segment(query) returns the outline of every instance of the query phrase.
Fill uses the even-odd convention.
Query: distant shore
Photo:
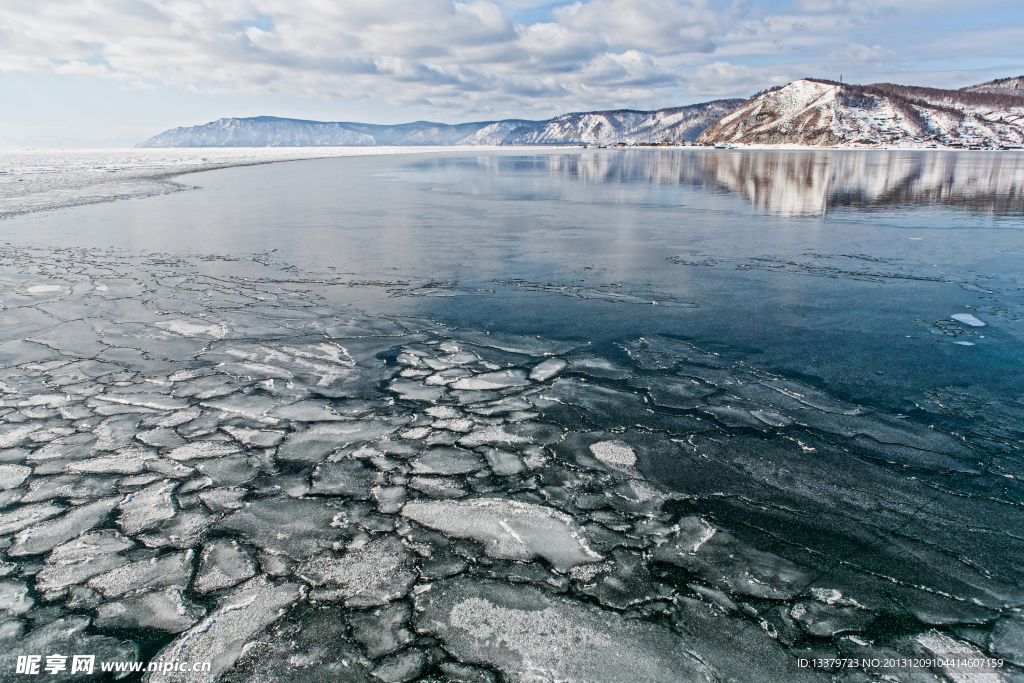
[[[242,148],[157,148],[41,150],[0,150],[0,219],[41,211],[170,194],[191,188],[172,179],[186,174],[228,168],[282,162],[330,158],[454,151],[466,148],[450,147],[381,147],[278,147]]]
[[[566,150],[667,149],[701,151],[909,151],[920,152],[1017,151],[1021,149],[983,150],[944,147],[856,146],[817,147],[799,145],[733,145],[718,147],[687,144],[622,144],[600,145],[580,144],[507,146],[396,146],[336,147],[182,148],[34,150],[0,150],[0,219],[36,212],[170,194],[192,188],[173,179],[187,174],[235,167],[304,160],[398,154],[508,152],[515,150]]]

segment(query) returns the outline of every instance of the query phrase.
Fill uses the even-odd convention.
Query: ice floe
[[[411,501],[402,508],[402,516],[451,536],[470,539],[480,542],[489,556],[499,559],[527,561],[541,556],[561,572],[580,564],[599,561],[602,557],[590,548],[582,530],[572,517],[548,507],[515,501],[496,499],[476,499],[462,502],[441,501],[420,503]]]
[[[222,598],[217,609],[204,619],[164,648],[157,656],[157,660],[185,662],[210,662],[210,672],[158,673],[149,676],[148,681],[154,683],[209,680],[232,666],[243,653],[248,638],[281,615],[280,610],[296,601],[299,596],[299,585],[292,583],[273,585],[263,577],[255,577]]]
[[[341,554],[327,554],[315,556],[296,569],[296,574],[314,588],[310,596],[317,601],[341,601],[349,607],[370,607],[385,604],[391,600],[406,596],[416,577],[409,566],[409,552],[395,539],[380,539],[369,541],[359,547],[351,548]]]
[[[434,585],[417,597],[417,628],[442,639],[446,647],[461,659],[498,668],[516,683],[532,683],[538,680],[592,681],[596,683],[629,683],[640,680],[651,683],[687,681],[714,681],[718,677],[700,659],[689,654],[687,644],[670,631],[554,597],[538,589],[522,586],[514,589],[497,582],[456,579]]]
[[[962,313],[950,315],[951,319],[958,321],[972,327],[980,327],[985,326],[985,323],[972,314]]]

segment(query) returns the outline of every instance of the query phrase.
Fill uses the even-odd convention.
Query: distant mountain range
[[[945,90],[885,84],[862,86],[812,79],[798,80],[786,86],[759,93],[707,128],[696,140],[699,145],[747,145],[751,144],[861,147],[888,146],[912,148],[978,148],[1003,149],[1024,147],[1024,91],[1019,90],[1022,77],[989,82],[958,90]]]
[[[512,119],[451,125],[431,122],[417,122],[392,126],[345,122],[320,122],[272,117],[226,118],[203,125],[171,129],[141,143],[136,147],[271,147],[316,146],[534,145],[541,144],[599,144],[692,141],[709,125],[742,103],[742,99],[729,99],[653,111],[623,110],[573,113],[542,121]]]
[[[748,100],[730,99],[652,111],[621,110],[572,113],[541,121],[513,119],[451,125],[424,121],[391,126],[348,122],[322,122],[272,117],[226,118],[202,125],[171,129],[136,146],[141,147],[244,147],[549,145],[564,144],[589,144],[596,145],[694,142],[712,146],[763,145],[796,145],[818,147],[871,147],[999,149],[1024,148],[1024,76],[996,80],[952,91],[890,84],[856,85],[806,78],[759,93]]]

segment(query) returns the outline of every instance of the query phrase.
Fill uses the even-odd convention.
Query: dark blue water
[[[472,328],[608,343],[647,334],[670,334],[811,379],[853,400],[882,401],[898,410],[911,410],[932,387],[972,388],[1007,397],[1022,396],[1021,288],[1024,284],[1024,161],[1015,155],[873,152],[694,152],[673,150],[594,153],[510,154],[317,160],[201,173],[181,178],[201,191],[4,222],[8,240],[32,232],[32,241],[238,257],[270,252],[281,268],[293,266],[302,276],[358,285],[338,289],[338,300],[378,313],[414,313]],[[950,331],[949,316],[967,312],[986,322],[986,327]]]

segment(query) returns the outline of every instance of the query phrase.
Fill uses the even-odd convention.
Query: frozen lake
[[[196,190],[15,216],[0,221],[0,533],[5,680],[17,654],[95,653],[98,660],[212,661],[212,674],[153,674],[150,680],[531,681],[832,680],[1021,680],[1024,676],[1024,460],[1024,299],[1024,156],[993,153],[685,150],[469,150],[302,161],[193,173],[176,180]],[[821,671],[800,660],[857,658],[852,669]],[[944,660],[992,657],[1004,665],[982,670]]]

